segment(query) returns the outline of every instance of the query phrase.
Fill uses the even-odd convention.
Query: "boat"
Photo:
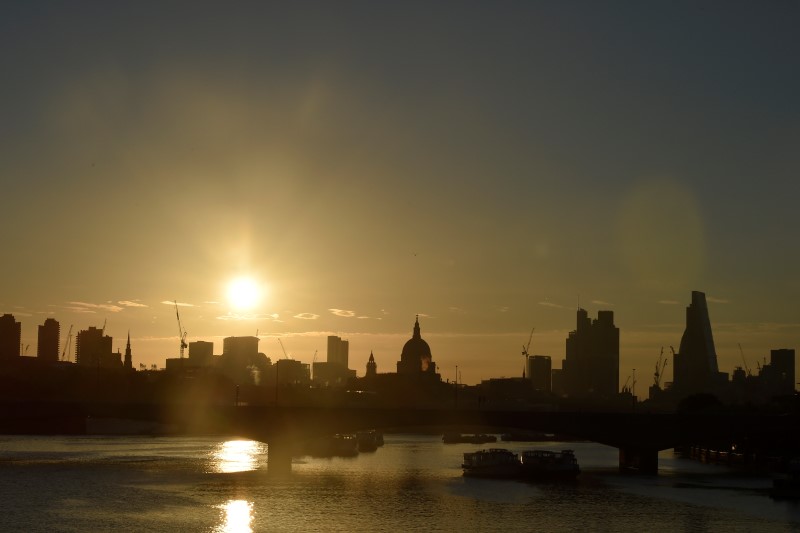
[[[559,452],[544,450],[527,450],[522,453],[521,458],[521,469],[522,477],[526,479],[537,480],[541,479],[550,480],[573,480],[580,474],[580,469],[576,458],[572,450],[563,450]]]
[[[467,477],[496,478],[519,478],[521,474],[521,463],[518,455],[506,449],[499,449],[493,448],[471,452],[467,452],[463,454],[463,475]]]
[[[374,430],[368,430],[366,431],[360,431],[356,433],[357,444],[359,452],[371,452],[376,451],[379,446],[383,444],[382,435]]]
[[[466,435],[458,433],[445,433],[442,438],[443,443],[447,444],[460,443],[481,444],[497,442],[497,437],[493,435],[481,434]]]

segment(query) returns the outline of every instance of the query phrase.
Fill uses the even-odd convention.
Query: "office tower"
[[[60,327],[59,322],[52,318],[47,318],[43,325],[38,326],[38,333],[37,356],[38,358],[46,361],[55,362],[59,360],[59,349]]]
[[[349,364],[349,341],[343,340],[337,336],[329,336],[327,344],[327,362],[330,363],[341,366],[343,369],[347,369]]]
[[[613,311],[599,311],[597,319],[591,320],[586,310],[578,308],[576,319],[576,329],[569,333],[566,343],[566,357],[562,366],[562,377],[564,391],[571,396],[601,395],[608,397],[616,395],[619,391],[619,329],[613,324]]]
[[[540,391],[551,392],[551,382],[552,366],[550,357],[542,355],[534,355],[528,357],[527,364],[527,375],[531,382],[533,388]]]
[[[206,341],[194,341],[189,343],[189,357],[188,357],[190,365],[195,366],[208,366],[212,364],[213,360],[213,343]]]
[[[686,326],[680,344],[680,348],[673,358],[673,388],[681,394],[691,394],[701,392],[712,392],[718,388],[722,378],[718,370],[717,359],[705,294],[698,291],[693,291],[691,304],[686,308]]]
[[[770,364],[776,383],[776,392],[780,394],[793,394],[795,389],[795,349],[773,349],[770,353]]]

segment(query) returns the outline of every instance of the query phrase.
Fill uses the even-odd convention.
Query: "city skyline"
[[[130,330],[134,368],[179,356],[175,300],[189,341],[211,340],[220,354],[223,337],[259,334],[261,350],[275,360],[282,357],[280,337],[290,356],[308,363],[333,334],[350,341],[350,366],[362,375],[372,352],[379,372],[392,371],[418,313],[441,377],[453,381],[457,365],[465,383],[523,374],[522,349],[534,327],[531,355],[548,355],[559,369],[576,309],[612,311],[620,334],[620,383],[635,369],[644,392],[662,347],[679,346],[691,290],[706,292],[720,371],[743,365],[740,344],[750,367],[777,348],[796,348],[800,333],[800,250],[795,247],[800,135],[797,4],[677,3],[655,7],[629,2],[605,7],[586,2],[578,9],[556,4],[336,5],[250,5],[221,11],[208,3],[173,9],[155,4],[105,5],[14,4],[2,7],[0,65],[9,75],[0,89],[0,169],[3,258],[0,310],[22,322],[22,342],[36,355],[37,329],[49,316],[61,322],[61,349],[71,323],[76,331],[104,325],[121,352]],[[247,310],[235,309],[251,289],[228,301],[228,283],[242,276],[255,280],[262,297]]]

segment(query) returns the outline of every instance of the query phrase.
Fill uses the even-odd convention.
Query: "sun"
[[[229,304],[235,309],[240,310],[246,310],[251,309],[258,304],[261,296],[261,289],[258,283],[253,278],[247,277],[237,277],[229,282],[227,288],[227,296]]]

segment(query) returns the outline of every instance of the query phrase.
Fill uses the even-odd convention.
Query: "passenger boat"
[[[563,450],[559,452],[544,450],[529,450],[523,452],[521,458],[521,466],[522,478],[529,479],[573,480],[579,475],[580,469],[576,458],[572,450]]]
[[[496,478],[518,478],[521,473],[521,463],[518,455],[506,449],[492,449],[463,453],[463,475],[469,477]]]

